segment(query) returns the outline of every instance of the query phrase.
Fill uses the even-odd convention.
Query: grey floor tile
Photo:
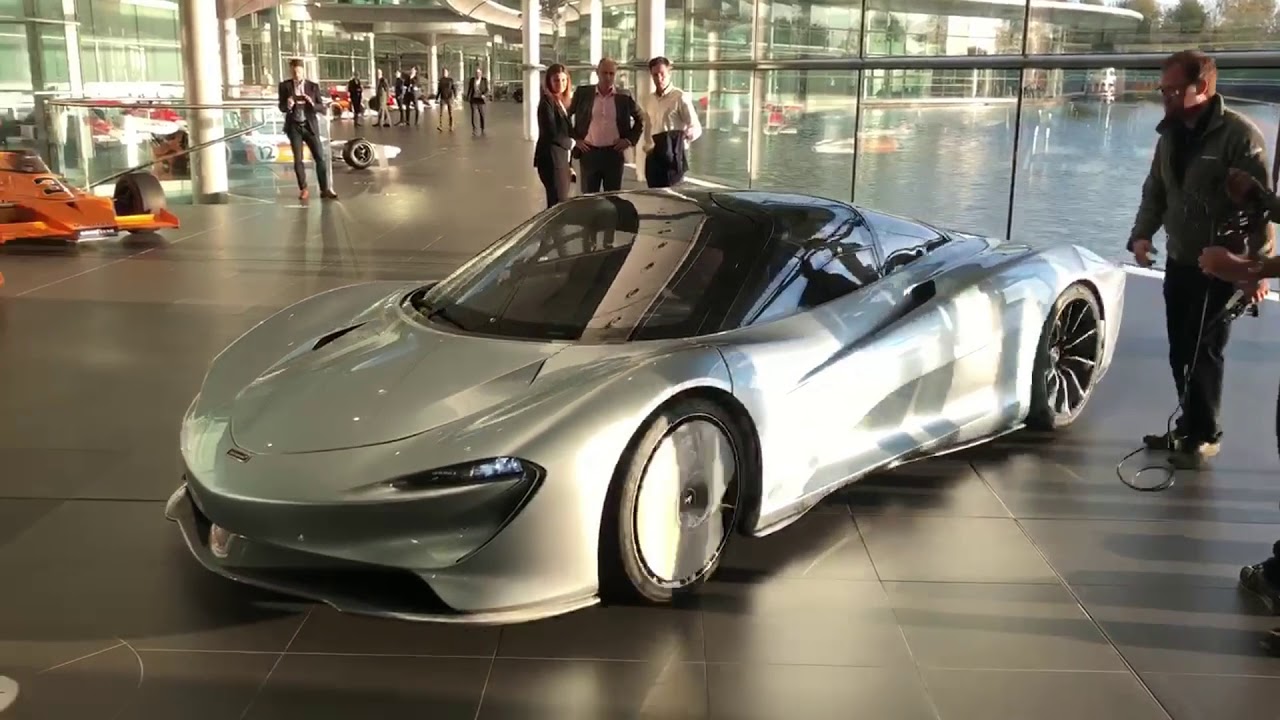
[[[1273,475],[1225,467],[1197,473],[1179,473],[1170,489],[1155,493],[1139,493],[1123,485],[1116,474],[1116,463],[1133,449],[1104,446],[1083,449],[1051,443],[1013,449],[990,449],[990,456],[973,458],[975,467],[1013,513],[1020,518],[1235,522],[1272,523],[1279,521]],[[1126,462],[1121,469],[1134,483],[1159,481],[1155,475],[1132,479],[1135,472],[1159,458],[1142,454]]]
[[[715,583],[701,594],[707,661],[756,664],[909,667],[911,662],[907,647],[882,587],[874,582],[799,580],[776,580],[756,587]]]
[[[886,583],[886,590],[916,662],[923,667],[976,669],[1070,670],[1125,671],[1124,661],[1062,585],[1020,585],[936,583]]]
[[[1235,674],[1280,677],[1280,657],[1268,655],[1260,646],[1263,633],[1280,624],[1280,619],[1266,614],[1251,597],[1235,589],[1194,587],[1170,589],[1157,586],[1084,586],[1075,589],[1085,607],[1100,624],[1133,667],[1140,672]]]
[[[1125,672],[1084,672],[928,669],[922,673],[941,720],[992,720],[997,718],[1049,720],[1168,720],[1168,716],[1132,674]]]
[[[276,654],[135,652],[126,646],[118,647],[25,680],[20,687],[18,700],[5,714],[5,719],[78,720],[83,718],[116,717],[138,720],[166,720],[179,717],[192,720],[222,720],[240,717],[277,660]]]
[[[350,720],[354,718],[428,717],[434,720],[474,720],[491,662],[487,659],[311,655],[286,655],[271,674],[244,720]]]
[[[708,717],[706,666],[699,663],[662,663],[573,660],[532,660],[498,659],[494,663],[477,720],[693,720]]]
[[[712,720],[775,720],[792,717],[808,720],[935,720],[936,716],[922,683],[914,672],[879,668],[804,666],[767,666],[732,664],[711,664],[707,666]]]
[[[700,613],[691,609],[616,606],[612,607],[595,607],[567,615],[533,622],[503,627],[497,656],[505,658],[529,658],[642,660],[661,664],[703,660],[703,623]]]
[[[1275,720],[1280,714],[1280,677],[1249,677],[1226,675],[1184,675],[1148,673],[1142,677],[1174,720]]]
[[[1042,583],[1058,583],[1058,578],[1015,522],[1009,519],[914,516],[863,516],[858,518],[858,525],[880,579],[884,581]]]
[[[0,551],[0,577],[22,577],[16,590],[0,593],[0,638],[13,642],[49,643],[127,639],[137,648],[203,650],[282,651],[302,620],[302,613],[276,604],[282,599],[215,576],[203,569],[188,553],[173,524],[165,521],[161,503],[64,502]],[[85,598],[92,598],[93,613],[85,613]]]
[[[492,658],[497,648],[501,629],[495,626],[475,627],[463,625],[407,622],[338,612],[327,606],[317,606],[311,609],[305,622],[289,646],[289,653],[322,653]]]
[[[1025,520],[1022,525],[1070,585],[1154,585],[1181,587],[1235,587],[1240,568],[1268,557],[1273,544],[1280,536],[1280,526],[1272,525],[1186,522],[1142,522],[1051,520]]]
[[[855,483],[841,493],[855,515],[885,515],[918,514],[969,517],[1008,518],[1009,512],[967,461],[957,455],[912,463],[889,472],[870,476]]]
[[[736,536],[731,540],[716,576],[717,580],[728,582],[748,582],[765,581],[773,577],[801,577],[815,579],[876,580],[875,570],[853,519],[846,510],[842,512],[813,512],[785,528],[764,538]]]

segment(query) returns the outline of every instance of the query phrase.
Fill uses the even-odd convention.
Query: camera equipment
[[[1166,435],[1172,441],[1177,418],[1184,411],[1190,389],[1190,380],[1200,353],[1206,330],[1221,324],[1230,324],[1246,312],[1254,317],[1258,317],[1258,305],[1241,290],[1236,290],[1221,310],[1212,317],[1208,317],[1209,293],[1205,292],[1193,355],[1183,373],[1183,389],[1176,407],[1167,420]],[[1178,467],[1173,457],[1179,448],[1170,447],[1168,454],[1162,461],[1139,467],[1127,478],[1123,467],[1131,458],[1151,449],[1143,445],[1122,458],[1115,468],[1117,476],[1124,485],[1138,492],[1160,492],[1173,486]],[[1223,224],[1218,226],[1211,246],[1224,246],[1231,252],[1244,253],[1249,236],[1261,225],[1271,221],[1267,214],[1246,210],[1235,211]],[[1139,485],[1139,479],[1145,473],[1160,473],[1160,481],[1150,486]]]

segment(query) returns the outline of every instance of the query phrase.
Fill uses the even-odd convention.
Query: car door
[[[858,432],[856,467],[874,467],[924,449],[934,450],[985,435],[993,429],[989,422],[998,408],[995,380],[1002,361],[999,334],[1001,300],[985,292],[981,284],[955,283],[942,274],[949,264],[932,253],[948,244],[950,238],[927,225],[868,211],[864,214],[882,259],[885,291],[905,299],[901,313],[864,341],[858,349],[869,363],[882,368],[878,402],[867,411]]]

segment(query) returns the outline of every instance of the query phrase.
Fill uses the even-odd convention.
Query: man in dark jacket
[[[1157,128],[1160,135],[1127,247],[1141,266],[1153,265],[1153,236],[1162,226],[1167,234],[1168,259],[1164,277],[1164,297],[1171,369],[1179,399],[1184,400],[1174,432],[1143,437],[1147,447],[1172,451],[1178,461],[1192,463],[1217,454],[1221,435],[1220,413],[1225,351],[1229,327],[1227,323],[1204,324],[1219,314],[1235,290],[1234,284],[1204,274],[1197,265],[1202,249],[1219,243],[1218,230],[1236,212],[1226,191],[1227,170],[1235,166],[1266,182],[1265,142],[1258,128],[1244,116],[1226,107],[1216,91],[1217,70],[1213,59],[1197,50],[1174,53],[1163,64],[1160,88],[1167,114]],[[1271,255],[1272,235],[1269,225],[1261,222],[1236,252],[1255,258]],[[1258,281],[1245,288],[1250,296],[1265,294],[1266,283]]]
[[[1247,283],[1280,277],[1280,257],[1254,258],[1233,253],[1224,247],[1210,247],[1203,251],[1200,258],[1200,267],[1207,273],[1228,282]],[[1227,191],[1237,206],[1250,215],[1255,222],[1280,222],[1280,199],[1268,189],[1265,181],[1234,167],[1228,172]],[[1280,540],[1273,545],[1273,556],[1262,562],[1241,568],[1240,586],[1257,595],[1273,614],[1280,614]],[[1280,629],[1273,629],[1268,635],[1266,644],[1273,653],[1280,652]],[[1280,395],[1278,395],[1276,413],[1277,448],[1280,452]]]
[[[363,87],[361,79],[358,72],[354,72],[352,78],[349,82],[347,87],[349,99],[350,107],[353,114],[354,124],[358,126],[363,124],[364,107],[363,100]]]
[[[576,143],[575,152],[580,160],[580,185],[583,193],[607,192],[620,190],[625,162],[625,152],[639,143],[643,135],[644,121],[640,108],[632,96],[615,87],[617,65],[612,59],[604,58],[597,65],[598,84],[580,86],[575,92],[568,110]]]
[[[449,129],[452,133],[454,125],[453,110],[453,102],[456,96],[456,84],[449,74],[449,70],[445,67],[441,74],[436,92],[438,123],[438,131],[443,131],[444,114],[448,113]]]
[[[291,144],[294,169],[300,193],[299,198],[305,201],[309,196],[304,158],[304,147],[309,150],[316,168],[317,177],[323,199],[337,198],[330,185],[328,155],[321,146],[319,124],[324,108],[318,84],[305,78],[305,68],[302,60],[296,58],[289,61],[292,78],[281,82],[278,87],[278,108],[285,115],[284,131]]]
[[[477,115],[479,119],[478,130],[484,134],[486,123],[486,104],[491,91],[488,79],[484,77],[482,68],[477,67],[474,76],[469,79],[466,91],[466,98],[469,102],[471,113],[471,123],[473,132],[477,130]]]

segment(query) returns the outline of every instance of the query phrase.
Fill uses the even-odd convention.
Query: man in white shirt
[[[641,110],[644,117],[644,134],[636,158],[637,173],[644,179],[650,188],[667,187],[680,183],[688,169],[688,146],[700,137],[702,130],[697,111],[690,98],[670,83],[671,63],[667,58],[659,56],[650,60],[648,66],[654,85],[654,92],[644,100]]]

